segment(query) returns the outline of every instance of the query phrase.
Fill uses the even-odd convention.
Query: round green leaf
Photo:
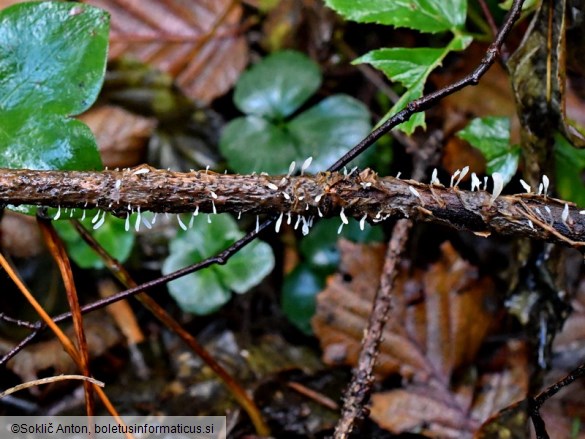
[[[94,102],[101,87],[105,71],[108,40],[109,18],[107,12],[84,4],[57,2],[28,2],[17,4],[0,12],[0,112],[17,109],[39,116],[43,113],[53,113],[65,116],[78,114],[84,111]]]
[[[130,231],[125,231],[125,220],[114,217],[110,215],[106,215],[105,222],[97,230],[93,230],[93,226],[91,219],[99,212],[96,210],[87,212],[85,220],[82,222],[101,246],[113,257],[122,263],[128,259],[135,241],[135,235]],[[69,221],[54,221],[53,225],[67,246],[69,256],[80,268],[92,268],[97,269],[105,267],[102,260],[85,242],[79,235]],[[70,215],[63,213],[61,217],[66,218]]]
[[[239,173],[266,172],[270,174],[277,174],[286,172],[291,162],[299,157],[294,141],[290,134],[266,120],[255,116],[235,119],[227,125],[222,133],[220,141],[220,150],[227,160],[230,168]]]
[[[370,115],[366,105],[348,95],[338,94],[327,98],[298,116],[289,123],[288,128],[298,146],[299,160],[303,160],[309,157],[314,157],[308,171],[313,173],[325,170],[366,136],[371,131]]]
[[[169,291],[184,311],[201,315],[213,312],[227,302],[231,296],[231,290],[241,294],[259,283],[274,268],[274,256],[269,245],[260,241],[254,241],[242,249],[223,266],[215,265],[185,276],[168,284]],[[193,228],[177,234],[170,244],[170,254],[163,264],[162,273],[168,274],[184,267],[201,261],[221,251],[243,236],[232,217],[228,214],[212,215],[210,224],[206,214],[194,218]]]
[[[325,278],[313,272],[307,264],[300,264],[287,276],[283,284],[282,301],[281,305],[284,313],[295,326],[308,335],[312,333],[310,321],[315,312],[316,306],[316,294],[323,289],[325,285]]]
[[[300,107],[319,87],[321,83],[321,75],[318,65],[305,55],[299,52],[289,51],[282,51],[268,56],[241,75],[235,88],[234,101],[237,107],[245,114],[262,116],[272,119],[282,119],[290,115]]]
[[[109,17],[104,11],[84,4],[60,2],[30,2],[17,4],[0,12],[0,116],[2,123],[0,134],[0,167],[11,168],[78,170],[92,170],[101,169],[101,162],[94,137],[89,128],[82,123],[68,118],[86,110],[95,100],[100,90],[105,72],[108,41]],[[18,206],[17,211],[34,215],[37,209],[27,206]]]

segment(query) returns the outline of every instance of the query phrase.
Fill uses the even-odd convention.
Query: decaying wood
[[[226,212],[250,214],[287,214],[311,217],[353,216],[358,219],[365,217],[369,222],[376,223],[391,218],[403,218],[436,223],[486,236],[492,233],[528,237],[578,247],[585,245],[585,218],[573,203],[535,194],[521,194],[502,196],[494,199],[488,191],[471,192],[454,187],[446,187],[390,177],[381,177],[369,169],[347,175],[334,172],[307,176],[228,175],[204,171],[181,173],[142,166],[121,171],[109,170],[101,172],[10,170],[0,168],[0,203],[6,205],[30,205],[69,208],[98,208],[123,217],[130,211],[181,213],[199,211],[203,213]]]

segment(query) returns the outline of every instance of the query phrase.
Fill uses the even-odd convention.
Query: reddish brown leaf
[[[419,431],[432,438],[471,438],[484,420],[501,409],[525,397],[528,387],[527,351],[524,344],[513,341],[507,347],[507,364],[502,372],[482,374],[477,381],[468,378],[460,386],[454,386],[449,383],[435,382],[407,384],[405,388],[372,395],[371,417],[382,427],[396,433],[411,431]],[[517,426],[504,416],[493,419],[494,423],[490,424],[491,431],[509,431]],[[526,417],[523,417],[519,427],[524,430]]]
[[[170,0],[163,2],[156,0],[88,0],[85,2],[108,10],[111,14],[110,59],[115,59],[123,55],[140,60],[170,74],[188,96],[207,103],[230,89],[247,63],[248,51],[246,41],[239,31],[242,8],[238,1],[232,0],[202,0],[194,1]]]
[[[104,165],[112,168],[119,167],[131,167],[143,162],[144,150],[147,142],[155,128],[157,123],[155,119],[143,117],[127,111],[117,106],[106,105],[90,109],[79,118],[87,124],[95,135]]]
[[[382,375],[397,373],[420,382],[426,382],[430,379],[440,382],[449,382],[451,372],[456,368],[469,362],[473,359],[487,332],[492,320],[490,304],[494,284],[486,278],[480,278],[477,269],[459,257],[450,244],[443,244],[441,259],[427,270],[411,269],[406,265],[401,268],[393,291],[394,299],[393,308],[385,330],[376,372]],[[361,339],[379,281],[384,254],[384,245],[368,246],[340,241],[341,261],[341,272],[330,279],[327,288],[317,297],[317,312],[313,320],[313,328],[323,347],[325,361],[330,364],[356,364]]]

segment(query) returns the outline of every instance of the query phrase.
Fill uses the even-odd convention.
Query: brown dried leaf
[[[376,372],[382,376],[397,373],[420,382],[435,381],[448,383],[453,369],[472,361],[484,338],[492,321],[492,311],[496,306],[490,305],[494,286],[489,279],[479,277],[477,269],[459,257],[449,243],[443,245],[441,259],[425,271],[404,266],[400,269],[393,292],[394,303],[384,334]],[[312,323],[316,335],[320,340],[324,353],[324,361],[330,364],[356,364],[361,340],[379,281],[385,251],[383,245],[369,246],[340,241],[341,271],[330,279],[327,288],[317,296],[317,311]]]
[[[507,348],[507,364],[502,372],[482,374],[476,382],[469,380],[458,386],[454,386],[444,382],[439,383],[409,384],[403,389],[374,394],[372,398],[371,417],[382,427],[394,433],[413,431],[421,432],[429,437],[436,438],[471,438],[482,422],[495,412],[525,397],[528,387],[527,351],[523,343],[511,342]],[[490,424],[493,432],[514,431],[518,429],[525,430],[526,418],[521,416],[521,423],[516,415],[511,420],[506,417],[498,420],[503,422]],[[483,438],[504,436],[479,436]]]
[[[207,103],[231,88],[248,61],[248,48],[245,40],[238,30],[243,10],[240,3],[234,0],[203,0],[193,1],[171,0],[163,2],[156,0],[118,0],[114,2],[109,0],[86,0],[87,3],[106,9],[111,15],[110,49],[109,58],[115,59],[121,56],[132,57],[170,74],[187,95]]]
[[[131,167],[143,162],[144,149],[157,124],[156,119],[143,117],[127,111],[117,106],[106,105],[93,108],[78,118],[87,124],[95,135],[104,165],[112,168],[119,167]]]

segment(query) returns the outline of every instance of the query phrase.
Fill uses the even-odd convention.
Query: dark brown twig
[[[368,325],[363,338],[357,367],[354,371],[351,382],[344,396],[344,404],[341,418],[336,427],[334,435],[335,439],[344,439],[349,437],[357,422],[363,419],[367,412],[366,404],[369,398],[374,379],[373,370],[379,351],[383,330],[388,317],[391,306],[391,292],[397,272],[396,267],[400,260],[400,256],[404,249],[412,226],[412,221],[403,219],[398,221],[394,227],[386,255],[380,286],[375,297],[372,311],[368,320]]]

